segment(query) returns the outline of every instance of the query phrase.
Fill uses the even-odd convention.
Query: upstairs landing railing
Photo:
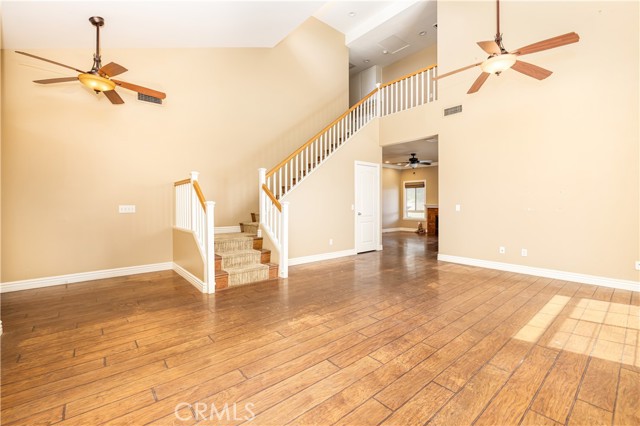
[[[205,267],[203,293],[215,293],[215,264],[214,241],[214,217],[215,201],[206,201],[198,182],[199,172],[191,172],[191,177],[174,183],[175,197],[175,227],[184,230],[193,232]]]
[[[437,85],[434,79],[437,75],[437,67],[433,65],[384,84],[378,84],[376,89],[371,92],[269,171],[260,168],[259,184],[260,198],[260,224],[279,249],[280,255],[279,274],[285,279],[288,275],[288,203],[281,201],[283,197],[300,183],[308,175],[325,161],[353,135],[376,117],[383,117],[437,100]]]

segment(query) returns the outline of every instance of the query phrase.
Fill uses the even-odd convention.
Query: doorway
[[[380,249],[381,232],[380,209],[380,164],[361,162],[356,160],[355,165],[355,243],[356,253],[372,251]]]

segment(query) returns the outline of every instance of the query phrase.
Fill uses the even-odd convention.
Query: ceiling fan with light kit
[[[398,165],[400,165],[406,163],[404,167],[408,167],[415,168],[419,166],[420,165],[431,165],[433,162],[430,160],[420,160],[416,157],[417,153],[411,153],[409,158],[408,161],[398,163]]]
[[[94,16],[89,18],[92,25],[96,27],[96,51],[93,57],[93,65],[89,72],[51,60],[21,51],[16,51],[16,53],[37,59],[76,71],[81,74],[75,77],[65,77],[40,80],[33,81],[39,84],[49,84],[76,81],[77,80],[85,86],[93,90],[97,93],[103,93],[109,100],[113,104],[124,104],[123,100],[115,90],[117,86],[137,92],[139,95],[139,99],[155,103],[162,103],[162,99],[166,99],[166,94],[162,92],[112,78],[129,70],[117,63],[111,62],[102,66],[100,51],[100,29],[104,24],[104,20],[102,17]]]
[[[494,40],[476,42],[489,56],[485,61],[466,66],[435,77],[436,80],[458,73],[477,66],[481,67],[482,71],[480,75],[475,81],[467,93],[469,94],[477,92],[485,82],[491,74],[499,75],[504,71],[510,68],[521,73],[539,80],[543,80],[552,74],[552,72],[533,64],[522,61],[518,59],[521,56],[555,48],[580,41],[579,40],[579,34],[572,32],[554,37],[531,44],[509,52],[504,48],[500,31],[500,5],[499,0],[496,0],[496,6],[497,28]]]

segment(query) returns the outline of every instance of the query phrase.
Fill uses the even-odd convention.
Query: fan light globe
[[[83,73],[78,76],[78,78],[82,84],[91,89],[95,91],[103,92],[104,91],[110,91],[115,89],[116,85],[114,82],[106,78],[101,77],[101,76],[89,73]]]
[[[484,61],[481,65],[482,71],[488,73],[492,74],[496,73],[500,73],[507,69],[511,68],[516,62],[516,54],[502,54],[500,55],[494,56]]]

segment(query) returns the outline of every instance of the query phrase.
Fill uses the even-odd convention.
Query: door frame
[[[357,213],[358,199],[358,167],[363,166],[374,167],[376,176],[376,185],[377,189],[374,194],[375,218],[376,227],[375,240],[376,251],[382,250],[382,226],[381,203],[381,164],[356,160],[354,163],[354,203],[353,207],[354,227],[354,250],[357,255],[358,251],[358,217]]]

